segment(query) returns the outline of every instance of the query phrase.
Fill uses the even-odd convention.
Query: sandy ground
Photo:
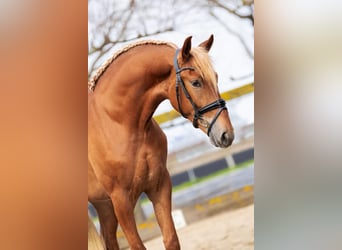
[[[254,205],[235,210],[221,213],[212,217],[197,222],[178,230],[178,236],[183,250],[254,250]],[[144,243],[148,250],[164,250],[164,248],[161,237],[154,239]]]

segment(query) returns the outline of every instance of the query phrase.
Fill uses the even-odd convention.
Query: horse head
[[[186,118],[192,122],[194,127],[200,129],[208,135],[213,145],[224,148],[228,147],[232,144],[234,137],[234,131],[230,119],[229,114],[224,101],[220,96],[217,83],[219,78],[213,67],[208,53],[214,41],[213,34],[207,40],[203,42],[197,47],[191,47],[191,36],[185,39],[183,46],[175,52],[173,64],[176,76],[175,82],[170,85],[169,93],[169,98],[172,106]]]

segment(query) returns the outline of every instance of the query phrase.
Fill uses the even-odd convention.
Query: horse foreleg
[[[114,209],[112,203],[112,202],[109,198],[108,200],[92,202],[92,203],[97,211],[99,218],[101,229],[101,233],[105,241],[106,249],[109,250],[119,250],[119,247],[116,234],[118,226],[118,222],[116,217],[114,213]]]
[[[111,195],[112,200],[114,205],[114,210],[120,225],[125,235],[131,250],[146,250],[140,237],[137,228],[134,215],[134,208],[136,201],[132,198],[128,192],[119,189],[115,189]]]
[[[171,193],[172,187],[171,180],[169,174],[166,170],[161,178],[163,179],[159,182],[162,184],[158,187],[148,191],[147,194],[152,201],[158,223],[161,229],[164,243],[166,250],[179,250],[180,246],[178,238],[173,221],[171,214]]]

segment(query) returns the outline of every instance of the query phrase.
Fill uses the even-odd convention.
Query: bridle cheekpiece
[[[180,96],[179,85],[180,85],[187,99],[188,99],[192,106],[194,111],[193,124],[194,128],[198,128],[198,120],[206,121],[202,118],[202,115],[210,111],[215,109],[219,109],[212,120],[210,124],[205,127],[209,128],[207,130],[207,135],[209,136],[212,127],[223,110],[227,110],[227,108],[225,104],[225,100],[221,99],[221,98],[201,108],[198,108],[196,104],[195,104],[186,88],[184,83],[181,77],[180,73],[185,70],[195,71],[196,70],[192,67],[187,67],[179,68],[178,61],[177,59],[180,49],[177,49],[174,58],[174,65],[176,72],[176,94],[179,112],[181,113],[183,117],[187,118],[187,117],[183,112],[181,108],[181,101]]]

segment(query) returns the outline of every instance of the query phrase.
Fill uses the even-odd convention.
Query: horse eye
[[[202,87],[201,86],[201,82],[199,80],[195,80],[191,82],[191,85],[196,88]]]

